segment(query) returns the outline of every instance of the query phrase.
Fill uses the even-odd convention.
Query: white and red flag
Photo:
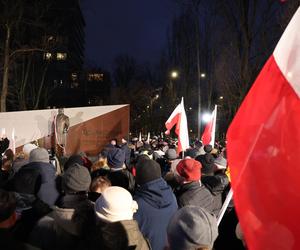
[[[206,126],[201,138],[203,145],[207,145],[209,144],[213,146],[214,146],[215,140],[216,123],[217,111],[217,106],[216,104],[213,112],[212,112],[210,120],[206,125]]]
[[[273,53],[266,63],[239,109],[227,132],[227,150],[235,205],[241,226],[248,248],[256,250],[265,249],[279,250],[286,249],[300,249],[300,226],[299,222],[300,198],[300,163],[299,159],[300,151],[300,26],[300,7],[287,27]]]
[[[165,124],[167,130],[164,134],[170,134],[170,130],[176,125],[175,132],[178,136],[178,142],[177,153],[184,151],[189,148],[189,137],[188,132],[187,119],[184,107],[184,102],[182,97],[181,103],[177,106],[168,119]]]

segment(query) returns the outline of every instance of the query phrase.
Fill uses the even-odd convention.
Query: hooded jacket
[[[162,178],[160,178],[155,180],[148,182],[143,185],[137,187],[134,198],[137,202],[139,207],[137,213],[134,214],[134,218],[138,223],[141,230],[145,237],[149,239],[152,249],[159,250],[163,249],[166,245],[167,241],[167,236],[166,232],[167,226],[172,215],[176,212],[178,207],[175,196],[172,191],[172,190]]]
[[[54,205],[59,195],[56,186],[56,172],[52,164],[48,163],[40,162],[32,162],[22,167],[18,172],[17,172],[12,180],[13,186],[13,191],[20,193],[33,194],[37,196],[41,200],[50,206]]]

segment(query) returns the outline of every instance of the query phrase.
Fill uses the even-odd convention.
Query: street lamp
[[[200,77],[201,75],[201,78],[205,78],[206,76],[206,74],[205,73],[201,73]]]
[[[174,79],[178,77],[178,72],[174,70],[171,72],[171,78],[173,78]]]
[[[209,113],[204,113],[202,116],[202,120],[204,123],[208,123],[211,119],[211,114]]]

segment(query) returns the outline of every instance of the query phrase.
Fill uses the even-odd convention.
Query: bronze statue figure
[[[67,135],[69,128],[70,123],[69,122],[69,118],[68,116],[64,114],[64,110],[65,109],[61,108],[59,110],[58,108],[58,113],[55,120],[56,120],[55,127],[56,125],[56,144],[61,145],[59,146],[65,147],[67,141]]]

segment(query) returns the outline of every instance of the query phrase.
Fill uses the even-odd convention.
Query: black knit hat
[[[108,151],[107,159],[108,165],[109,165],[111,169],[115,169],[115,170],[119,169],[123,169],[122,168],[125,162],[125,154],[123,150],[119,148],[113,148]]]
[[[84,191],[88,191],[91,183],[91,177],[89,172],[87,168],[76,163],[72,166],[73,167],[68,168],[65,172],[62,179],[62,184],[63,190],[67,193],[72,193]]]
[[[65,162],[64,167],[64,171],[65,171],[70,167],[76,164],[76,163],[82,166],[83,166],[84,162],[82,157],[79,155],[73,155],[71,156],[70,156],[68,160]]]
[[[156,161],[152,160],[143,160],[139,162],[136,167],[136,183],[140,185],[142,185],[148,182],[152,181],[161,177],[161,170],[160,166]]]
[[[210,153],[213,149],[213,147],[212,146],[208,144],[209,145],[205,145],[204,147],[204,151],[207,153]]]
[[[185,155],[186,158],[188,156],[194,159],[201,153],[196,149],[194,148],[189,148],[191,149],[187,149]]]
[[[206,154],[204,155],[200,155],[195,158],[195,160],[199,161],[202,165],[202,174],[208,175],[212,175],[214,172],[214,157],[210,154]]]

